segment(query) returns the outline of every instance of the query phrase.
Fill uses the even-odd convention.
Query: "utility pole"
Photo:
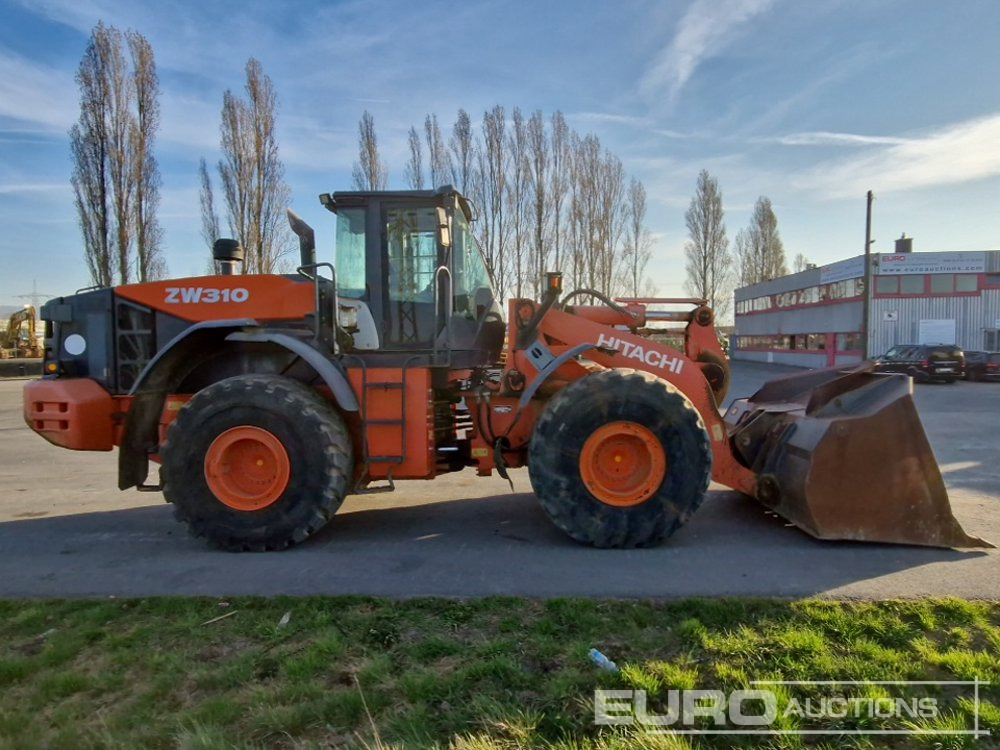
[[[30,299],[32,305],[37,313],[39,311],[42,298],[50,299],[56,295],[37,293],[37,280],[33,279],[32,290],[31,294],[16,295],[17,298],[22,299]]]
[[[870,324],[871,276],[871,247],[872,241],[871,236],[872,206],[874,198],[873,191],[869,190],[867,196],[866,221],[864,255],[864,278],[863,299],[862,330],[863,356],[866,360],[870,355],[869,346]]]

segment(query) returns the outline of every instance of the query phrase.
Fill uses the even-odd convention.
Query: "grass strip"
[[[666,602],[493,598],[465,601],[422,599],[399,601],[353,597],[315,598],[153,599],[82,601],[0,601],[0,748],[179,748],[183,749],[389,747],[468,750],[735,747],[995,747],[1000,731],[1000,604],[949,599],[868,603],[731,599]],[[967,735],[800,737],[687,737],[648,734],[635,728],[594,726],[594,689],[645,689],[651,703],[664,705],[671,689],[745,689],[756,680],[981,680],[979,722],[994,735],[977,741]],[[955,696],[944,715],[912,721],[912,728],[971,727],[974,705]],[[622,667],[618,674],[599,670],[587,657],[595,646]],[[847,718],[844,730],[879,729],[878,720]],[[774,724],[790,730],[805,725],[793,715]],[[860,694],[878,698],[885,688],[860,685]],[[780,693],[783,710],[791,696]]]

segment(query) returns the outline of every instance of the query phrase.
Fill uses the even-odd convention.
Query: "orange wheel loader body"
[[[347,493],[391,489],[395,480],[426,479],[472,467],[483,475],[527,465],[534,490],[550,519],[574,539],[599,546],[655,545],[679,528],[699,506],[710,480],[751,496],[816,537],[965,547],[989,544],[965,533],[956,521],[903,377],[829,371],[773,383],[721,414],[730,374],[709,310],[701,300],[612,299],[592,289],[562,293],[560,274],[548,274],[541,300],[509,300],[506,321],[470,227],[474,211],[457,190],[324,194],[321,203],[337,215],[337,264],[317,262],[312,229],[289,213],[303,253],[297,274],[248,276],[234,273],[244,251],[231,239],[215,243],[220,275],[91,290],[47,302],[44,375],[24,388],[24,418],[29,427],[59,447],[80,450],[119,450],[119,488],[162,490],[194,534],[228,550],[280,549],[302,541],[329,521]],[[675,325],[676,347],[656,340],[657,323]],[[874,445],[891,444],[888,460],[873,461]],[[150,463],[161,466],[151,481]]]

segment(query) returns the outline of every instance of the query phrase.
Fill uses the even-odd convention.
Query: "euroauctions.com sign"
[[[979,726],[980,688],[989,684],[981,681],[846,681],[821,680],[785,681],[755,680],[748,689],[726,691],[715,689],[668,690],[653,702],[645,690],[594,690],[594,723],[600,726],[631,726],[650,734],[709,735],[907,735],[986,737],[991,733]],[[963,704],[970,707],[972,715],[964,727],[955,720],[969,715]]]
[[[982,252],[922,252],[920,253],[888,254],[878,255],[877,275],[896,275],[950,273],[984,273],[986,269],[986,254]]]

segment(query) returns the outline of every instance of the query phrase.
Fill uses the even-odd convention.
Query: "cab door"
[[[385,347],[397,349],[431,349],[438,333],[435,300],[435,274],[442,261],[442,250],[439,244],[437,212],[435,206],[400,203],[384,203],[382,209],[383,265],[386,276],[384,303]]]

